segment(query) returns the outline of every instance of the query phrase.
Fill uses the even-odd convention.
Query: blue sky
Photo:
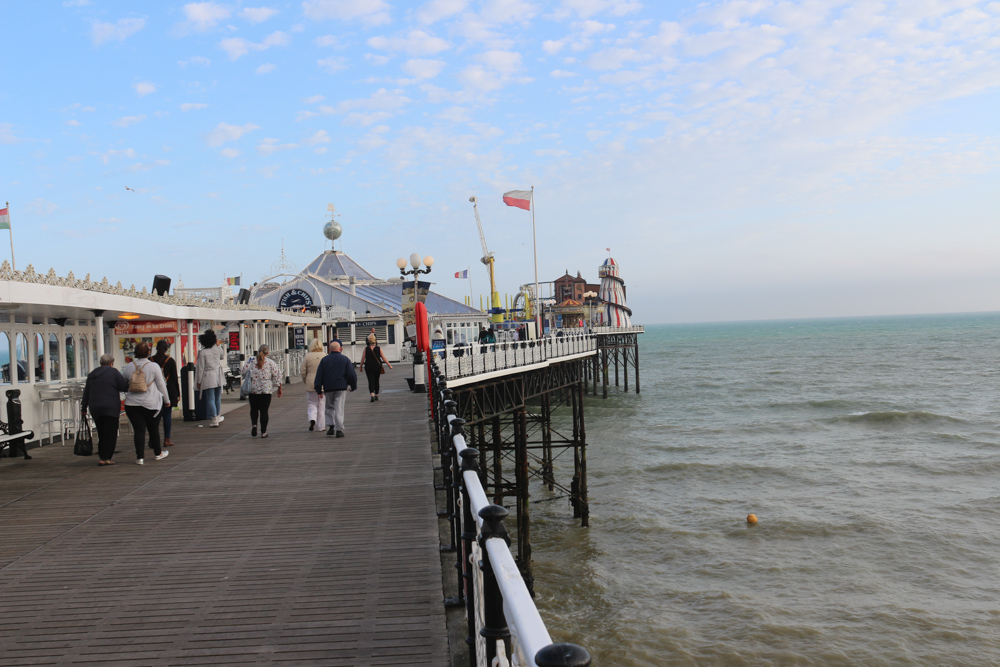
[[[434,256],[437,290],[459,299],[469,285],[450,276],[471,265],[477,295],[488,285],[469,195],[476,195],[502,292],[533,280],[530,213],[502,205],[502,192],[535,186],[541,280],[580,270],[593,281],[609,246],[620,265],[638,322],[661,322],[1000,310],[1000,173],[1000,3],[968,0],[653,2],[634,0],[487,0],[144,3],[69,0],[62,2],[0,2],[5,38],[0,63],[0,201],[10,201],[18,265],[145,285],[159,272],[192,286],[213,286],[232,274],[259,281],[284,252],[301,269],[323,249],[327,203],[335,203],[344,231],[341,248],[378,276],[393,276],[395,259],[415,251]]]

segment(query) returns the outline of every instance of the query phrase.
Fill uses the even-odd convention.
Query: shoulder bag
[[[82,417],[77,431],[74,448],[74,454],[80,456],[91,456],[93,453],[93,443],[92,434],[88,418]]]

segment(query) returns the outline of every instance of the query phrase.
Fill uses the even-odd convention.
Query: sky
[[[434,289],[459,300],[471,289],[453,273],[470,267],[476,305],[489,286],[470,196],[475,195],[501,293],[512,294],[534,279],[532,214],[503,204],[503,192],[534,187],[539,279],[548,282],[568,271],[597,282],[597,268],[610,253],[619,262],[636,322],[654,323],[1000,310],[1000,2],[989,0],[656,2],[649,0],[428,0],[310,0],[290,2],[133,2],[94,0],[0,1],[4,43],[0,58],[0,201],[9,201],[16,265],[149,287],[156,273],[193,287],[217,286],[230,275],[251,283],[278,272],[283,247],[287,263],[300,270],[331,244],[321,234],[331,202],[345,231],[336,245],[377,276],[393,277],[397,257],[432,255]],[[0,238],[0,259],[10,254]]]

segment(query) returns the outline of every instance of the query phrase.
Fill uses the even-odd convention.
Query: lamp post
[[[410,322],[415,323],[415,306],[418,301],[424,301],[420,292],[419,283],[419,275],[431,273],[434,258],[430,256],[421,257],[418,253],[412,253],[409,257],[409,265],[413,268],[407,269],[407,259],[399,258],[396,263],[401,275],[401,280],[405,281],[407,276],[413,276],[413,293],[408,300],[404,290],[403,299],[404,331]],[[413,359],[413,375],[411,387],[413,391],[420,392],[424,391],[425,364],[422,352],[416,345],[416,337],[414,334],[412,342],[414,348]],[[420,269],[422,263],[425,268]]]

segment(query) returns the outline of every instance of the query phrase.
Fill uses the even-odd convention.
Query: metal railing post
[[[504,645],[503,655],[511,656],[510,633],[504,614],[503,599],[487,549],[487,541],[491,539],[502,539],[508,548],[511,542],[503,522],[509,512],[504,507],[494,504],[481,509],[478,514],[485,521],[478,539],[482,554],[482,559],[479,566],[483,574],[483,604],[484,610],[483,627],[479,632],[486,640],[486,660],[488,665],[492,665],[497,655],[498,642],[502,641]]]
[[[539,650],[534,657],[536,667],[589,667],[592,659],[586,649],[572,643],[553,643]]]
[[[464,556],[465,546],[461,543],[462,537],[462,522],[463,518],[460,514],[460,508],[467,504],[468,500],[461,497],[463,486],[461,472],[461,460],[454,452],[454,445],[452,444],[453,451],[451,456],[452,474],[452,500],[450,521],[453,527],[453,540],[456,546],[456,572],[459,604],[465,603],[466,597]],[[459,418],[451,420],[450,439],[453,443],[455,436],[464,436],[463,427],[465,421]]]
[[[461,488],[463,512],[462,527],[463,527],[461,556],[462,564],[462,577],[465,588],[465,595],[468,627],[466,641],[469,648],[471,667],[476,667],[476,607],[473,565],[470,561],[472,553],[472,546],[477,536],[477,527],[472,510],[472,501],[464,482],[464,472],[473,472],[479,475],[478,461],[479,451],[473,448],[466,448],[459,453],[462,460],[461,466],[462,476]],[[460,420],[453,420],[453,425]]]

